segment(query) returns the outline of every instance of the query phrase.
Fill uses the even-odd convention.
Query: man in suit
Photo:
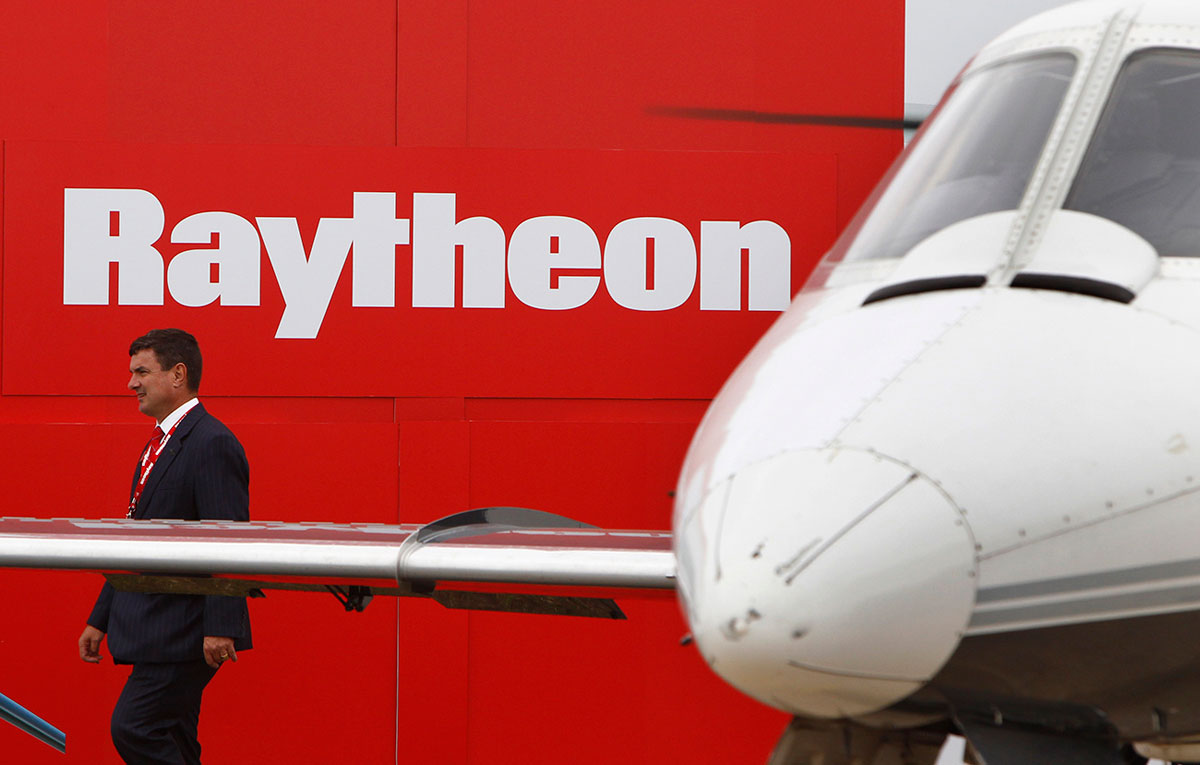
[[[116,750],[127,763],[200,763],[197,733],[202,691],[226,660],[237,660],[237,652],[252,647],[246,598],[232,597],[118,592],[105,583],[78,643],[82,660],[98,664],[100,645],[106,635],[114,662],[134,666],[112,714],[111,731]],[[131,377],[128,386],[137,396],[139,411],[157,420],[155,435],[143,451],[134,472],[128,516],[137,519],[164,519],[248,521],[248,462],[237,438],[204,408],[196,398],[202,371],[200,350],[194,336],[179,329],[157,329],[133,341],[129,349]]]

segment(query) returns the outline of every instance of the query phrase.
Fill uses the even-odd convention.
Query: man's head
[[[159,421],[198,393],[202,369],[202,361],[198,343],[192,335],[180,329],[155,329],[134,340],[129,349],[131,378],[127,386],[137,394],[139,411]]]

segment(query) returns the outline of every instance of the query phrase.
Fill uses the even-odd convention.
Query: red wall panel
[[[225,421],[240,438],[251,464],[251,496],[254,517],[265,520],[324,520],[374,522],[397,522],[397,427],[390,423],[293,424],[243,424],[224,416],[218,399],[208,402],[211,413]],[[119,517],[125,514],[131,477],[138,454],[153,430],[152,421],[135,424],[87,424],[75,425],[0,423],[0,485],[4,491],[4,515],[75,517]],[[131,398],[125,402],[132,409],[135,405]]]
[[[404,523],[427,523],[470,507],[470,449],[469,426],[466,422],[452,420],[448,421],[405,421],[399,425],[400,521]]]
[[[398,449],[396,426],[390,423],[284,424],[242,424],[226,421],[238,435],[251,462],[251,494],[254,516],[266,520],[388,522],[398,522],[396,466]]]
[[[392,598],[376,598],[363,613],[345,613],[332,596],[309,593],[268,592],[267,598],[250,603],[256,648],[241,655],[229,676],[222,676],[206,690],[202,719],[206,761],[221,762],[392,762],[397,725],[404,725],[396,716],[398,603]]]
[[[664,695],[670,695],[670,718],[688,730],[688,748],[702,753],[707,763],[761,759],[745,749],[755,732],[761,733],[763,759],[783,723],[749,701],[721,707],[722,727],[700,728],[691,721],[713,718],[711,695],[663,693],[658,688],[682,677],[687,685],[718,687],[692,649],[678,645],[687,629],[673,600],[634,597],[620,601],[629,621],[611,621],[473,613],[470,619],[469,745],[472,762],[552,761],[567,757],[583,763],[629,762],[652,763],[678,759],[660,740],[673,726],[660,727]],[[664,528],[668,524],[672,490],[695,421],[653,422],[681,414],[681,408],[666,401],[659,414],[643,411],[644,422],[515,420],[474,421],[471,426],[471,505],[526,504],[610,528]],[[556,408],[530,402],[529,410]],[[515,735],[514,724],[524,728],[524,735]]]
[[[608,528],[660,529],[669,527],[672,495],[685,450],[697,423],[519,422],[474,422],[471,427],[471,506],[524,505],[561,514]]]
[[[472,141],[483,145],[550,146],[647,146],[670,136],[670,124],[647,113],[648,107],[691,104],[716,98],[726,101],[717,105],[743,105],[752,100],[753,74],[759,59],[754,44],[755,9],[726,3],[672,1],[652,3],[633,2],[561,4],[550,0],[500,1],[472,5],[469,109]]]
[[[0,101],[0,138],[93,139],[104,135],[107,128],[108,23],[106,3],[93,0],[82,2],[67,0],[4,0],[4,23],[0,25],[0,80],[3,84],[4,96]]]
[[[396,4],[388,0],[358,0],[352,3],[210,1],[203,3],[166,3],[154,0],[109,0],[109,138],[144,141],[324,143],[347,145],[390,145],[395,133]]]
[[[492,763],[554,762],[657,764],[684,761],[731,763],[764,761],[788,719],[784,714],[766,709],[725,686],[704,665],[693,648],[679,645],[686,628],[674,603],[626,599],[619,603],[630,619],[594,624],[581,619],[490,614],[471,614],[469,735],[470,761]]]
[[[676,0],[643,4],[632,0],[562,4],[547,0],[497,0],[470,4],[467,88],[468,133],[470,145],[759,150],[794,150],[837,154],[848,182],[837,191],[839,228],[844,225],[902,144],[898,132],[689,119],[659,114],[657,107],[696,107],[798,114],[900,116],[902,111],[904,2],[874,2],[850,18],[838,4],[766,0],[738,4]]]
[[[397,655],[396,707],[399,732],[399,754],[395,761],[407,765],[440,765],[447,763],[468,762],[469,699],[472,689],[469,679],[469,613],[444,609],[431,600],[402,599],[399,604]],[[523,735],[523,731],[514,728],[505,738],[511,739]]]
[[[0,484],[5,515],[76,517],[122,517],[126,512],[132,470],[153,426],[94,424],[24,424],[0,423]]]
[[[396,135],[398,146],[468,146],[468,116],[467,109],[469,41],[468,0],[414,0],[401,5],[397,18],[396,99]]]
[[[120,515],[130,472],[148,425],[125,393],[127,342],[152,326],[179,324],[198,332],[207,357],[205,404],[239,434],[251,459],[253,517],[291,520],[426,521],[472,506],[501,503],[537,507],[607,526],[665,527],[682,453],[710,395],[775,313],[617,312],[604,290],[579,314],[539,315],[510,300],[497,324],[481,323],[462,309],[438,309],[414,324],[410,311],[351,310],[347,277],[338,283],[319,342],[272,339],[282,300],[263,255],[263,308],[110,306],[64,313],[61,301],[64,186],[148,187],[167,208],[163,255],[173,257],[169,226],[195,211],[226,210],[245,216],[295,216],[307,250],[321,217],[349,215],[352,191],[455,191],[460,215],[492,215],[508,234],[530,215],[577,215],[603,236],[619,221],[635,215],[677,217],[696,235],[699,220],[743,215],[779,216],[792,236],[794,289],[900,147],[899,134],[878,131],[712,121],[661,115],[661,105],[898,117],[902,100],[903,1],[879,0],[850,18],[839,6],[809,2],[515,2],[511,0],[165,3],[148,0],[83,0],[59,6],[12,0],[0,36],[0,140],[4,141],[0,248],[0,515]],[[206,759],[216,762],[612,762],[735,762],[763,760],[786,720],[723,685],[679,639],[687,627],[669,598],[622,600],[628,622],[452,612],[429,601],[376,599],[363,614],[344,614],[331,597],[274,592],[252,605],[257,647],[223,673],[207,694],[202,731]],[[67,757],[1,724],[0,749],[13,762],[116,762],[106,728],[124,671],[80,663],[74,644],[100,581],[98,576],[0,571],[0,689],[68,731]],[[642,152],[696,149],[710,154],[671,158]],[[400,267],[396,296],[412,287]]]

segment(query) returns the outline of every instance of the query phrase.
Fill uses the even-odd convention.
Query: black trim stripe
[[[1127,288],[1111,282],[1072,275],[1022,272],[1016,275],[1011,283],[1012,287],[1066,292],[1090,296],[1127,304],[1135,298],[1136,294]]]
[[[879,288],[872,292],[863,302],[862,306],[896,297],[935,291],[977,288],[984,286],[987,280],[985,275],[958,275],[952,276],[915,279],[888,285]]]

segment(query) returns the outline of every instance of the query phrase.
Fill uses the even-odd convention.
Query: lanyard
[[[140,477],[133,494],[127,513],[127,518],[133,518],[138,501],[147,482],[151,471],[165,446],[181,422],[187,417],[185,413],[171,428],[166,434],[162,434],[161,429],[155,427],[159,434],[157,441],[152,438],[145,448],[140,464]]]

